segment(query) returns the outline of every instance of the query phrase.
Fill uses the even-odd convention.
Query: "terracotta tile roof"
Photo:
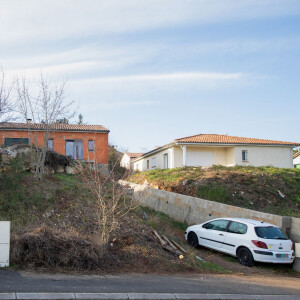
[[[298,143],[279,141],[262,139],[252,138],[248,138],[232,136],[225,135],[211,134],[200,134],[196,135],[173,140],[175,141],[173,142],[175,143],[202,143],[223,144],[250,144],[271,145],[284,145],[299,146],[300,144]]]
[[[61,123],[59,124],[52,124],[51,126],[52,130],[59,131],[78,131],[99,132],[107,132],[108,134],[109,130],[108,129],[101,125],[87,125],[69,124],[65,124]],[[4,123],[0,123],[0,130],[26,130],[29,128],[32,130],[44,130],[45,126],[44,124],[40,123],[22,123],[6,122],[2,122]]]
[[[147,156],[169,147],[175,144],[193,143],[206,144],[243,144],[266,145],[287,145],[293,147],[300,146],[300,143],[287,142],[270,140],[251,138],[247,138],[231,136],[226,135],[210,134],[200,134],[196,135],[182,138],[176,139],[172,142],[164,145],[160,147],[147,152],[142,155],[143,157],[147,157]],[[138,159],[139,157],[135,158]]]
[[[294,159],[299,156],[300,156],[300,151],[298,152],[293,155],[293,159]]]
[[[142,153],[128,153],[126,152],[127,155],[131,158],[137,158],[142,156],[144,154]]]

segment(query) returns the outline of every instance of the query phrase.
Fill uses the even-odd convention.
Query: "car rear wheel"
[[[190,232],[188,235],[188,239],[187,240],[189,245],[193,247],[197,247],[199,244],[198,238],[197,236],[194,232]]]
[[[237,253],[237,257],[240,264],[250,267],[254,265],[254,261],[253,256],[250,250],[249,249],[245,247],[242,247],[238,249]]]

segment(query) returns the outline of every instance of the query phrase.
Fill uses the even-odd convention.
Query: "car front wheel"
[[[251,252],[248,248],[244,247],[242,247],[238,249],[237,254],[237,258],[240,264],[250,267],[254,265],[254,261],[253,256]]]
[[[193,232],[191,232],[188,234],[188,238],[187,240],[189,245],[193,247],[197,247],[199,244],[197,235]]]

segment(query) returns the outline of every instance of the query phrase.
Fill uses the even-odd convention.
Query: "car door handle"
[[[224,236],[224,234],[219,234],[220,236]]]

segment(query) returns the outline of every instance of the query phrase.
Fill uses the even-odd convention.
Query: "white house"
[[[125,168],[129,169],[133,169],[132,160],[133,160],[140,157],[144,153],[131,153],[125,152],[122,157],[120,161],[120,165]]]
[[[296,153],[293,155],[293,164],[294,168],[300,168],[300,151]]]
[[[224,135],[210,134],[199,134],[197,135],[176,139],[170,143],[143,154],[139,157],[134,159],[132,162],[134,170],[144,171],[148,170],[173,168],[187,166],[209,166],[216,165],[233,166],[237,165],[266,166],[270,165],[276,167],[289,168],[293,168],[293,160],[292,149],[299,146],[299,143],[286,142],[251,138],[247,138]]]

